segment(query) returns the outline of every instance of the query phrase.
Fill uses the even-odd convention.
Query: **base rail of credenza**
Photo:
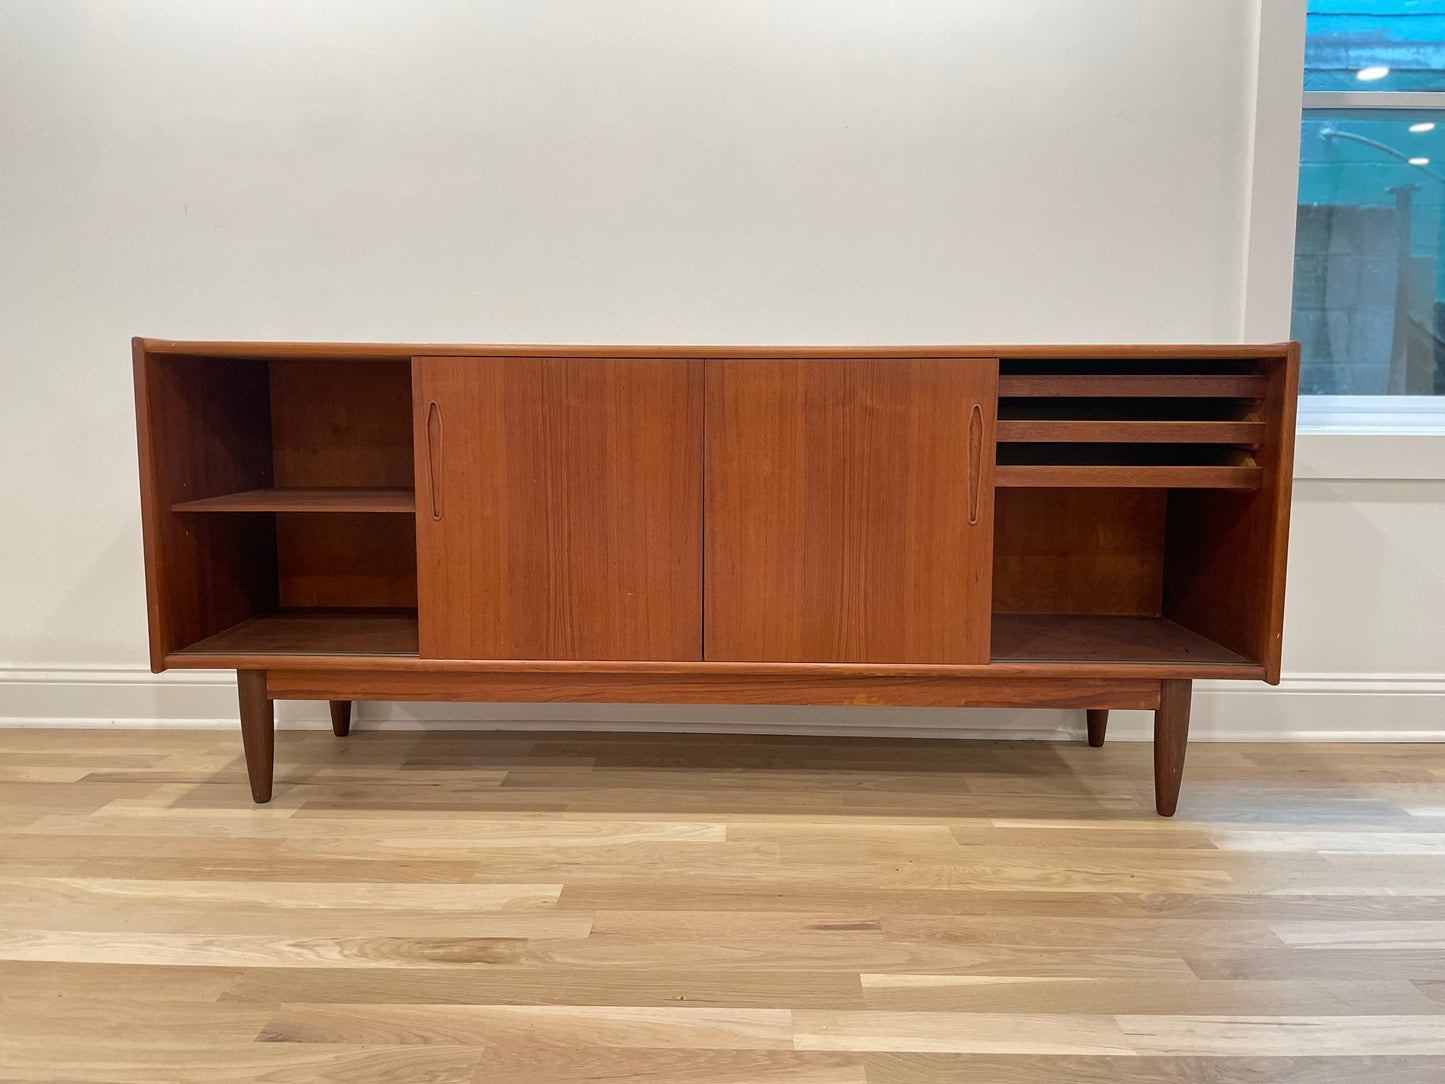
[[[274,702],[278,699],[329,700],[334,733],[339,737],[348,734],[353,700],[487,702],[686,703],[834,706],[925,706],[1087,709],[1089,744],[1102,746],[1110,708],[1154,710],[1154,773],[1156,808],[1161,816],[1172,816],[1177,806],[1187,740],[1192,681],[1184,678],[1013,677],[980,675],[834,676],[776,673],[695,674],[619,672],[372,672],[361,670],[275,670],[237,670],[241,729],[252,795],[257,804],[271,800],[274,754]]]

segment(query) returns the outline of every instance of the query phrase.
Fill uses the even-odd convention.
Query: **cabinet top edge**
[[[1223,360],[1285,356],[1297,345],[1289,342],[1260,344],[1105,344],[822,346],[688,345],[473,344],[175,340],[136,336],[132,344],[149,355],[188,355],[262,360],[283,359],[310,360],[408,360],[416,356],[504,356],[631,358],[926,358],[930,357],[1060,359],[1211,359]]]

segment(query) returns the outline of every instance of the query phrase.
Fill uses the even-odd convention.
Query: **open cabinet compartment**
[[[417,592],[409,363],[389,360],[288,360],[162,354],[137,356],[143,448],[149,461],[145,474],[154,546],[152,640],[162,662],[166,654],[296,653],[415,654]]]
[[[1192,582],[1197,571],[1187,566],[1196,556],[1177,542],[1170,544],[1170,523],[1184,524],[1194,517],[1194,491],[1147,488],[1004,488],[996,491],[993,596],[992,661],[1019,661],[1247,665],[1261,661],[1248,653],[1247,628],[1213,629],[1219,639],[1191,626],[1190,614],[1179,609],[1173,585]]]
[[[1101,662],[1250,668],[1278,681],[1282,573],[1269,554],[1282,554],[1290,482],[1280,469],[1293,428],[1289,361],[1284,355],[1254,359],[1005,360],[1001,363],[993,583],[992,661]]]

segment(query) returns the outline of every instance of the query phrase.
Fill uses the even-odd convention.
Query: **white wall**
[[[9,0],[0,10],[0,505],[10,512],[0,549],[0,719],[211,720],[233,711],[224,675],[147,675],[128,337],[574,342],[785,343],[1228,341],[1269,326],[1291,229],[1293,181],[1279,177],[1280,154],[1255,154],[1255,132],[1291,131],[1288,59],[1300,0],[969,0],[708,0],[104,3]],[[1341,554],[1311,542],[1315,530],[1338,539],[1333,505],[1388,558],[1397,526],[1426,532],[1442,526],[1440,493],[1367,507],[1301,491],[1287,663],[1305,673],[1407,668],[1383,643],[1319,642],[1342,612],[1310,582],[1336,578]],[[371,718],[708,718],[711,709],[374,708]],[[1439,597],[1439,561],[1378,571],[1387,583],[1357,606]],[[748,716],[799,725],[867,725],[878,713],[762,710]],[[1408,668],[1445,674],[1440,646],[1411,635]],[[904,714],[922,725],[960,725],[960,712]],[[977,715],[961,725],[1026,725],[1021,716]],[[1258,733],[1274,726],[1268,700],[1248,715]]]

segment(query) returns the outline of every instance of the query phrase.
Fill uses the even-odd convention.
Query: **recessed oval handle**
[[[983,425],[980,404],[974,404],[971,411],[968,432],[968,521],[970,525],[977,525],[979,516],[980,490],[982,469]]]
[[[442,421],[439,405],[436,401],[430,401],[426,423],[428,484],[432,518],[439,521],[442,517],[442,493],[441,488],[443,441]]]

